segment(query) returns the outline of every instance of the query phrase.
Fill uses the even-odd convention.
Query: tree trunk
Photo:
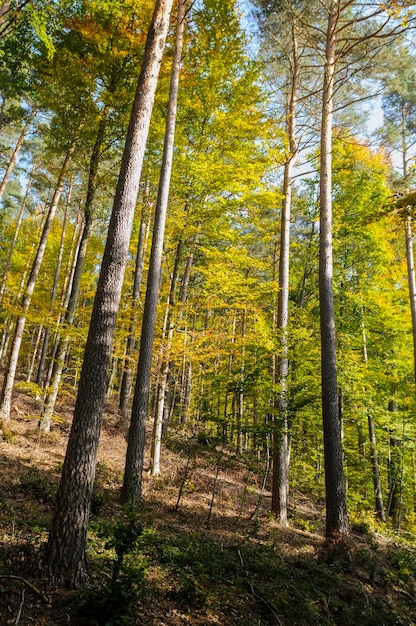
[[[161,353],[161,359],[160,372],[157,391],[156,412],[154,423],[151,451],[151,462],[150,475],[155,476],[160,475],[160,460],[162,436],[163,424],[165,412],[166,394],[169,370],[169,359],[174,330],[174,318],[176,302],[176,294],[183,243],[182,238],[178,244],[176,254],[174,267],[172,276],[169,296],[167,304],[166,329],[166,340],[164,346],[162,340]]]
[[[415,385],[416,383],[416,283],[414,261],[413,244],[412,221],[410,214],[405,223],[406,245],[406,252],[408,276],[409,291],[411,312],[412,326],[413,350],[414,367]]]
[[[336,60],[336,45],[335,34],[339,13],[339,0],[332,0],[329,7],[324,76],[321,128],[320,187],[320,243],[319,276],[321,345],[323,432],[324,436],[326,502],[326,538],[348,533],[348,521],[341,435],[341,421],[337,377],[335,317],[332,278],[333,269],[332,254],[332,129],[334,80]]]
[[[135,267],[130,319],[129,332],[127,341],[124,366],[120,388],[120,398],[119,405],[122,416],[123,430],[127,437],[128,429],[128,412],[133,380],[133,365],[132,360],[136,345],[137,311],[139,303],[143,274],[146,248],[150,227],[150,216],[146,215],[147,211],[147,193],[145,187],[144,196],[144,203],[140,225]]]
[[[299,78],[299,65],[296,32],[296,25],[292,24],[293,57],[292,62],[292,85],[287,116],[287,123],[290,153],[284,167],[283,198],[281,217],[281,230],[279,268],[279,284],[277,326],[280,336],[280,348],[277,369],[280,390],[277,403],[278,413],[277,423],[275,427],[273,447],[272,510],[278,523],[287,527],[287,512],[289,485],[289,463],[290,457],[288,413],[288,397],[287,381],[289,368],[288,349],[288,335],[287,330],[289,314],[289,269],[291,196],[293,169],[295,165],[297,156],[296,131],[296,119],[297,89]]]
[[[237,443],[236,451],[238,455],[243,455],[243,432],[244,410],[245,377],[245,341],[247,317],[246,308],[243,313],[241,327],[241,336],[243,344],[242,349],[240,376],[239,386],[236,399],[237,401]]]
[[[3,273],[2,281],[0,287],[0,308],[1,308],[5,291],[8,274],[10,267],[13,254],[14,250],[17,240],[24,214],[28,198],[32,183],[33,173],[33,169],[32,169],[26,189],[25,195],[22,202],[19,214],[17,219],[13,236],[10,246],[8,255]]]
[[[97,176],[101,150],[104,139],[108,121],[109,107],[105,107],[102,113],[93,149],[91,154],[89,172],[87,193],[84,208],[84,227],[77,253],[75,266],[70,286],[68,290],[69,297],[66,307],[64,322],[66,329],[73,325],[74,319],[78,304],[83,269],[87,252],[87,248],[92,229],[93,212],[92,207],[97,185]],[[59,340],[56,350],[53,368],[51,385],[47,392],[39,425],[40,431],[46,434],[49,433],[54,409],[59,390],[63,370],[71,338],[67,332],[64,337]]]
[[[138,506],[141,500],[141,489],[144,453],[145,427],[148,407],[155,323],[161,276],[161,265],[166,215],[169,193],[176,121],[177,99],[186,5],[186,0],[179,0],[178,7],[178,17],[174,55],[172,63],[172,70],[162,165],[155,214],[154,226],[142,326],[138,367],[133,403],[131,422],[129,432],[125,471],[122,493],[122,503],[129,503],[134,507]]]
[[[26,380],[28,384],[31,380],[37,356],[39,345],[43,330],[43,326],[40,324],[36,337],[36,339],[33,343],[33,335],[32,338],[32,346],[34,342],[32,358],[29,352],[28,359],[28,368]]]
[[[157,0],[147,38],[145,50],[126,141],[103,258],[84,356],[71,431],[58,493],[57,506],[50,533],[44,561],[50,582],[72,588],[84,585],[88,579],[86,559],[86,536],[96,464],[96,460],[109,362],[111,357],[113,340],[139,185],[142,166],[158,78],[173,0]]]
[[[368,413],[368,426],[371,449],[371,455],[373,474],[373,479],[375,502],[375,506],[377,514],[384,523],[386,519],[382,494],[379,468],[374,423],[372,416]]]
[[[373,480],[375,503],[375,509],[379,518],[384,522],[386,521],[386,517],[385,512],[382,493],[379,468],[374,421],[372,415],[368,413],[367,418],[368,424],[368,428],[371,451],[372,474]],[[368,363],[367,338],[364,316],[363,306],[361,306],[361,326],[362,330],[363,352],[364,363],[367,367]]]
[[[66,228],[67,224],[68,210],[70,202],[72,189],[72,179],[71,181],[65,207],[64,217],[62,229],[59,249],[51,295],[50,306],[51,314],[53,311],[57,294],[60,274],[65,243]],[[42,386],[46,359],[48,349],[50,333],[50,328],[48,325],[45,329],[44,338],[37,371],[36,384],[40,387]]]
[[[4,193],[8,180],[13,169],[18,155],[23,144],[24,140],[36,113],[36,108],[34,107],[31,112],[21,132],[9,163],[0,186],[0,200]]]
[[[21,343],[27,315],[38,275],[43,261],[48,237],[58,205],[62,191],[65,176],[72,156],[75,149],[76,143],[74,142],[69,149],[60,172],[57,184],[43,229],[41,237],[21,305],[22,315],[17,319],[8,366],[5,373],[3,387],[1,396],[0,415],[4,425],[7,425],[10,418],[10,411],[12,394],[16,372]]]

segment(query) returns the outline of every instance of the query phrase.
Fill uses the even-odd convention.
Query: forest
[[[1,624],[155,625],[416,625],[416,280],[414,257],[416,206],[416,9],[411,0],[364,3],[357,0],[12,0],[0,3],[0,618]]]

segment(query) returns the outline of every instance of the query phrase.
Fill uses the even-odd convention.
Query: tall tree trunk
[[[402,441],[391,432],[389,444],[388,478],[389,486],[388,509],[388,517],[392,518],[393,524],[396,529],[400,528],[401,514],[401,499],[402,481],[401,458],[401,453]],[[400,409],[394,400],[390,400],[388,406],[388,410],[393,413],[397,413]]]
[[[28,273],[32,264],[32,260],[36,252],[36,244],[32,243],[29,254],[27,258],[25,267],[21,278],[17,295],[14,298],[14,303],[18,303],[23,294]],[[5,323],[6,329],[3,333],[2,339],[0,359],[3,362],[7,354],[8,349],[8,345],[14,324],[13,320],[10,320],[10,316],[8,316]],[[45,221],[42,216],[42,220],[40,226],[36,229],[36,233],[34,235],[34,239],[36,240],[43,228]]]
[[[44,326],[40,325],[37,332],[35,341],[33,341],[33,334],[32,337],[32,345],[34,344],[32,357],[29,353],[28,358],[28,368],[26,380],[28,384],[31,380],[38,351],[40,340],[42,335],[43,327]]]
[[[76,146],[75,140],[68,151],[60,171],[58,181],[44,226],[41,237],[21,305],[21,309],[22,313],[17,320],[8,365],[5,373],[0,406],[0,417],[4,425],[8,424],[10,417],[10,411],[12,394],[16,372],[21,343],[27,315],[38,275],[42,264],[46,248],[47,241],[63,188],[64,180],[69,164]]]
[[[176,121],[177,100],[183,36],[185,21],[186,0],[178,0],[178,16],[174,54],[172,65],[172,70],[162,165],[156,207],[145,302],[143,316],[138,367],[133,403],[131,422],[129,431],[125,470],[122,494],[122,501],[137,507],[141,500],[141,489],[143,465],[146,421],[148,407],[155,323],[161,276],[161,265],[166,215],[169,193]]]
[[[1,308],[5,291],[8,274],[10,267],[14,250],[17,240],[26,207],[27,202],[32,183],[33,175],[33,168],[28,181],[28,182],[23,200],[21,206],[18,217],[16,221],[15,228],[11,244],[9,250],[8,255],[3,273],[2,281],[0,287],[0,308]]]
[[[64,217],[58,254],[58,258],[56,263],[54,279],[51,293],[50,308],[52,313],[54,308],[57,293],[65,243],[65,239],[67,223],[68,211],[71,198],[73,178],[71,180],[65,207]],[[40,387],[42,386],[46,359],[48,349],[50,333],[50,326],[48,325],[45,329],[42,348],[39,361],[36,378],[36,384]]]
[[[161,361],[157,393],[156,411],[154,423],[151,451],[151,465],[150,472],[152,476],[156,476],[160,474],[160,462],[161,448],[163,424],[165,412],[166,394],[169,370],[170,365],[169,360],[174,330],[174,319],[176,303],[176,294],[179,275],[180,262],[182,254],[183,240],[181,239],[178,243],[167,306],[166,327],[166,339],[164,343],[162,340],[161,353]]]
[[[31,124],[36,113],[36,109],[34,106],[22,130],[15,147],[11,158],[1,183],[0,184],[0,200],[4,193],[8,180],[13,169],[19,153]]]
[[[385,522],[386,518],[382,494],[377,451],[374,421],[370,413],[368,413],[368,426],[371,449],[371,455],[373,474],[373,479],[375,503],[376,511],[381,521]]]
[[[386,518],[383,500],[380,477],[375,430],[374,420],[370,412],[368,412],[367,417],[371,454],[372,472],[374,491],[375,505],[375,509],[381,521],[385,522]],[[367,337],[365,324],[363,307],[361,305],[361,326],[362,330],[363,352],[364,363],[366,367],[368,364]]]
[[[133,379],[133,365],[132,361],[136,346],[137,313],[143,276],[146,246],[150,228],[150,215],[148,215],[147,198],[147,191],[145,187],[144,194],[144,202],[140,224],[133,285],[129,331],[127,341],[124,366],[120,388],[120,398],[119,405],[122,416],[123,430],[127,436],[128,428],[128,411]]]
[[[69,294],[69,299],[67,303],[64,321],[66,334],[59,340],[55,355],[51,383],[46,395],[39,426],[42,433],[47,434],[50,430],[53,413],[59,390],[61,379],[70,342],[70,337],[67,331],[73,324],[78,304],[83,269],[86,257],[88,244],[92,229],[93,212],[92,208],[97,186],[97,178],[100,156],[107,126],[110,108],[106,105],[102,112],[93,149],[91,155],[87,191],[84,208],[84,226],[77,254],[75,267],[72,278]]]
[[[343,468],[343,452],[341,436],[341,420],[337,378],[335,321],[332,279],[333,270],[332,253],[332,132],[334,80],[336,60],[336,29],[340,9],[339,0],[331,0],[329,7],[324,75],[321,127],[320,186],[320,245],[319,268],[320,318],[321,334],[322,402],[325,464],[326,508],[326,538],[348,533],[348,518],[347,514],[345,480]]]
[[[86,536],[96,464],[96,460],[109,362],[111,357],[113,340],[139,185],[150,121],[173,0],[157,0],[147,38],[143,60],[127,135],[102,264],[84,355],[72,425],[59,488],[56,511],[49,536],[44,562],[50,581],[59,585],[73,588],[85,584],[88,579],[86,559]]]
[[[245,342],[247,319],[247,310],[244,309],[241,326],[241,336],[243,344],[242,349],[239,386],[236,399],[237,401],[237,422],[236,426],[237,434],[237,442],[236,451],[238,455],[243,455],[243,433],[244,411],[245,380]]]
[[[293,169],[295,165],[298,151],[296,140],[296,116],[297,90],[299,78],[299,63],[295,22],[292,26],[292,42],[293,48],[292,71],[292,84],[287,116],[287,125],[290,151],[284,167],[283,198],[281,217],[281,230],[279,268],[279,284],[277,326],[280,333],[280,348],[277,366],[277,373],[280,390],[277,403],[278,415],[275,426],[273,447],[272,504],[272,510],[278,522],[283,526],[287,526],[287,514],[289,483],[289,463],[290,457],[288,411],[288,396],[287,381],[289,368],[288,347],[288,339],[289,275],[290,229],[291,198]]]
[[[412,231],[412,219],[410,215],[406,219],[405,225],[406,245],[406,254],[407,262],[408,278],[410,302],[412,325],[413,351],[414,367],[415,385],[416,383],[416,283],[414,262],[413,239],[414,237]]]

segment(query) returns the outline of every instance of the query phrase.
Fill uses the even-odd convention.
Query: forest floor
[[[10,431],[0,445],[0,625],[91,625],[194,626],[341,625],[416,625],[416,537],[386,530],[382,535],[367,525],[354,523],[348,545],[326,544],[323,535],[323,506],[305,494],[294,492],[290,501],[290,528],[280,529],[269,514],[270,492],[266,490],[261,499],[264,466],[237,457],[230,451],[220,449],[202,436],[170,435],[164,444],[161,476],[144,478],[144,508],[139,521],[143,528],[135,548],[126,555],[115,583],[111,583],[115,553],[110,543],[116,543],[118,530],[138,521],[129,519],[118,503],[126,448],[115,403],[107,403],[104,417],[88,541],[90,588],[82,591],[51,589],[42,575],[41,557],[46,541],[72,414],[71,399],[57,407],[58,417],[49,436],[38,440],[37,423],[40,408],[23,387],[15,394]]]

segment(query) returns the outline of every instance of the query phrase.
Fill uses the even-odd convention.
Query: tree
[[[322,105],[320,152],[320,240],[319,275],[321,340],[322,396],[325,461],[326,507],[327,514],[326,531],[327,537],[346,533],[348,529],[345,484],[343,468],[343,452],[341,440],[341,420],[337,376],[335,321],[332,276],[333,267],[332,254],[332,132],[333,100],[336,59],[336,36],[338,20],[341,8],[338,1],[330,2],[328,14]]]
[[[62,164],[54,194],[50,206],[39,243],[36,254],[22,300],[21,307],[22,312],[17,320],[14,333],[11,351],[7,368],[5,374],[0,403],[0,416],[4,426],[7,426],[10,419],[11,400],[20,348],[27,316],[36,283],[44,256],[49,235],[61,195],[67,170],[71,159],[76,147],[76,140],[74,140],[68,149],[66,156]]]
[[[298,95],[299,71],[299,56],[297,38],[297,24],[292,22],[292,56],[290,63],[291,74],[290,79],[290,93],[287,111],[287,127],[289,147],[289,153],[285,162],[283,178],[283,198],[281,214],[279,269],[279,289],[277,313],[277,327],[280,334],[279,355],[277,361],[277,370],[278,382],[280,389],[277,402],[279,421],[276,430],[273,447],[273,467],[272,510],[281,525],[287,525],[287,503],[289,483],[289,462],[290,456],[289,433],[288,404],[288,374],[289,366],[288,343],[289,299],[289,263],[290,241],[290,221],[293,172],[298,154],[298,145],[296,135],[296,110]]]
[[[157,0],[147,38],[140,76],[134,101],[109,228],[84,356],[73,420],[58,493],[57,506],[49,537],[45,558],[49,579],[56,584],[69,587],[83,586],[88,578],[86,560],[85,544],[96,461],[107,375],[123,279],[147,136],[165,41],[168,31],[172,0]]]
[[[128,439],[128,444],[122,494],[122,503],[128,503],[136,509],[141,500],[141,477],[143,469],[143,461],[146,419],[148,406],[156,312],[159,294],[163,245],[171,176],[176,120],[180,66],[182,54],[182,46],[185,22],[186,0],[179,0],[176,37],[172,68],[164,147],[158,194],[156,205],[145,302],[143,317],[138,368],[132,410],[132,415]]]

